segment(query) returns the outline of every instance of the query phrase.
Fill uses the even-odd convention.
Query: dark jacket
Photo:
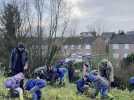
[[[11,53],[10,62],[10,64],[11,70],[15,71],[19,73],[19,72],[23,72],[24,71],[24,67],[27,62],[28,64],[28,55],[26,50],[24,48],[24,50],[20,52],[18,49],[19,48],[14,48]]]

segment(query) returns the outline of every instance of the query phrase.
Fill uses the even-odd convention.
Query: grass
[[[42,89],[42,100],[93,100],[91,99],[90,98],[83,95],[77,95],[76,92],[75,84],[68,84],[64,87],[59,88],[57,87],[47,86],[46,88]],[[112,95],[114,96],[115,100],[134,100],[134,93],[129,93],[127,90],[123,91],[115,89],[112,89],[111,92]],[[3,83],[5,79],[4,77],[0,77],[0,95],[4,95],[5,96],[0,96],[0,100],[9,100],[7,96],[8,96],[8,93],[6,89],[4,88]],[[11,99],[14,100],[19,100],[17,99]],[[96,99],[96,100],[100,100],[98,99],[100,98]]]

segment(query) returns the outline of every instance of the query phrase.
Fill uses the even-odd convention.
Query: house
[[[94,33],[95,34],[97,32],[92,31],[90,32],[81,32],[80,35],[82,37],[92,37]]]
[[[117,34],[115,35],[110,39],[109,46],[112,52],[113,58],[120,60],[123,58],[128,56],[128,54],[134,53],[134,34]]]
[[[109,41],[114,34],[117,34],[114,32],[103,32],[101,36],[102,36],[102,38],[106,41],[104,42],[109,42]]]
[[[93,36],[84,37],[80,36],[76,36],[78,37],[64,37],[61,43],[61,38],[57,37],[59,38],[56,38],[56,42],[57,42],[56,44],[61,46],[61,51],[59,52],[63,55],[62,56],[66,58],[67,57],[72,56],[73,58],[75,57],[71,55],[78,55],[77,59],[78,58],[81,58],[79,57],[83,55],[87,55],[91,54],[91,46],[94,40],[95,40]],[[42,50],[42,55],[45,56],[47,52],[48,42],[48,40],[47,39],[43,39],[41,44]],[[33,44],[32,45],[33,50],[35,47],[35,49],[38,48],[38,42],[37,38],[35,38],[31,40],[35,43]]]
[[[132,35],[134,34],[134,31],[129,31],[125,34]]]
[[[65,40],[63,49],[65,49],[61,51],[64,51],[64,55],[66,56],[70,56],[74,54],[79,55],[91,54],[92,50],[91,48],[92,44],[95,39],[95,38],[91,36],[85,37],[77,36],[79,37],[69,37]]]

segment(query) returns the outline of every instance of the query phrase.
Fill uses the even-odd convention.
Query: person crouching
[[[45,87],[46,85],[46,81],[41,79],[34,79],[26,80],[23,86],[24,90],[23,92],[23,90],[20,86],[20,83],[23,79],[24,81],[24,74],[23,73],[20,73],[16,74],[17,75],[11,77],[5,81],[5,87],[12,90],[13,91],[17,91],[15,92],[19,93],[19,98],[20,100],[24,100],[23,95],[23,93],[25,90],[30,91],[28,92],[32,94],[32,100],[41,100],[41,89]]]
[[[41,100],[42,95],[41,90],[42,88],[46,87],[46,81],[41,79],[31,79],[27,81],[24,86],[24,89],[28,91],[32,94],[32,100]]]
[[[87,77],[87,80],[85,81],[89,81],[93,83],[91,84],[93,84],[95,89],[96,89],[96,91],[93,96],[94,99],[98,94],[99,92],[101,96],[101,98],[102,100],[105,99],[110,98],[108,99],[113,100],[113,96],[109,93],[110,84],[109,84],[108,80],[107,80],[99,75],[97,72],[98,71],[92,70],[94,71],[91,71]]]
[[[77,93],[79,94],[83,94],[85,89],[84,84],[85,86],[86,81],[82,78],[83,79],[79,79],[76,83],[77,87]]]
[[[4,84],[6,88],[10,89],[10,93],[12,93],[11,96],[16,96],[14,97],[18,96],[19,93],[19,98],[20,100],[24,100],[23,97],[23,90],[20,86],[21,81],[25,79],[24,78],[23,72],[22,74],[21,72],[13,76],[6,80]],[[14,94],[14,92],[15,92],[15,93]]]
[[[85,83],[89,82],[92,83],[96,91],[95,90],[95,94],[94,92],[91,97],[93,98],[97,98],[96,97],[100,92],[101,98],[102,100],[106,98],[110,98],[110,100],[113,100],[113,96],[109,93],[107,92],[109,92],[109,88],[110,86],[108,81],[104,78],[99,75],[96,70],[94,70],[90,72],[89,75],[85,76],[84,79],[78,80],[77,83],[77,90],[82,93],[84,92],[85,87]]]
[[[129,84],[128,90],[131,92],[134,91],[134,77],[131,77],[128,82]]]
[[[57,74],[57,76],[59,80],[59,85],[64,85],[65,74],[67,71],[67,69],[65,68],[57,68],[56,72]]]

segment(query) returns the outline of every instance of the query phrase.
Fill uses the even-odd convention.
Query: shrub
[[[72,65],[76,68],[74,69],[78,69],[82,71],[82,68],[83,62],[77,62],[79,63],[74,63],[74,65]]]

